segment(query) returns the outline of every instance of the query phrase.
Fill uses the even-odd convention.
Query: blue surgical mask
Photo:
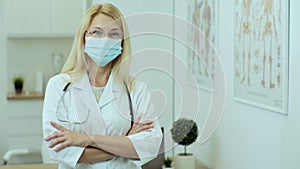
[[[113,60],[119,55],[122,53],[122,49],[121,44],[122,41],[123,40],[119,39],[105,38],[107,37],[101,38],[87,37],[85,46],[84,51],[98,66],[103,67],[105,66]]]

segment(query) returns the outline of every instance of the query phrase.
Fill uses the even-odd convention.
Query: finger
[[[57,145],[64,142],[66,139],[63,137],[59,137],[61,138],[54,139],[53,142],[52,141],[49,145],[49,148],[55,147]]]
[[[67,129],[62,126],[52,121],[50,123],[52,126],[60,131],[64,131]]]
[[[149,125],[153,123],[153,121],[152,120],[149,120],[142,122],[139,124],[145,125]]]
[[[148,130],[153,128],[155,126],[151,125],[146,125],[142,126],[135,131],[136,132],[138,133],[139,132]]]
[[[147,120],[149,121],[142,122],[137,124],[137,128],[141,128],[143,126],[148,125],[152,125],[153,123],[153,121]]]
[[[146,125],[142,126],[142,129],[145,130],[154,128],[154,127],[151,123],[150,125]]]
[[[57,152],[69,146],[66,142],[62,142],[64,143],[59,144],[59,146],[54,149],[56,150],[53,150]]]
[[[49,141],[56,138],[61,136],[59,132],[54,132],[54,133],[50,135],[45,138],[45,141]]]
[[[142,116],[140,115],[139,115],[136,120],[135,120],[133,124],[133,128],[136,126],[140,126],[141,125],[140,121]]]
[[[151,132],[153,130],[148,129],[143,131],[147,132]]]

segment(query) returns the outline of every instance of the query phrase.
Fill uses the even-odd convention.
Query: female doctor
[[[151,106],[149,92],[145,83],[133,78],[129,74],[129,66],[131,51],[127,25],[121,13],[116,7],[111,4],[100,4],[92,6],[83,18],[76,34],[72,48],[69,57],[62,69],[62,73],[51,78],[48,83],[45,96],[43,111],[43,131],[46,143],[47,143],[51,158],[59,162],[59,169],[83,168],[136,169],[140,169],[142,165],[153,158],[157,155],[162,138],[160,126]]]

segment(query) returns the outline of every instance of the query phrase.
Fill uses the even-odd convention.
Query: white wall
[[[4,79],[6,79],[7,74],[7,70],[6,49],[5,39],[4,28],[5,24],[4,20],[5,10],[4,11],[5,6],[5,2],[1,0],[0,3],[0,77],[3,79],[0,82],[0,131],[1,135],[0,144],[0,156],[1,158],[4,152],[3,151],[7,146],[7,142],[6,140],[7,136],[7,132],[8,130],[6,126],[7,123],[6,118],[6,83]]]
[[[193,153],[196,158],[196,167],[200,168],[204,166],[208,167],[212,167],[211,141],[209,140],[204,143],[200,142],[201,133],[210,108],[212,96],[211,92],[205,91],[198,88],[193,84],[191,85],[187,80],[187,47],[192,47],[187,37],[189,33],[192,33],[189,25],[191,21],[188,20],[188,0],[181,1],[177,0],[179,1],[174,1],[175,5],[174,12],[175,17],[174,20],[175,24],[174,37],[174,62],[175,60],[174,69],[174,77],[177,81],[174,91],[175,100],[174,104],[175,120],[181,117],[184,117],[195,120],[197,124],[199,130],[199,134],[196,142],[188,146],[187,149],[188,153]],[[174,155],[183,152],[183,146],[177,144]]]
[[[226,91],[227,89],[227,97],[224,114],[223,118],[219,127],[212,140],[213,166],[211,168],[218,169],[292,169],[300,167],[298,158],[300,150],[299,142],[300,138],[299,133],[299,112],[300,108],[296,98],[299,94],[300,90],[299,85],[299,76],[300,68],[296,64],[300,62],[298,47],[300,34],[299,33],[299,23],[297,18],[300,14],[300,5],[298,0],[291,0],[291,23],[290,34],[291,40],[290,53],[289,88],[290,86],[289,105],[289,115],[285,116],[269,111],[250,106],[236,102],[233,97],[233,68],[234,40],[233,42],[234,16],[234,0],[229,1],[220,1],[220,54],[225,70],[227,82]]]
[[[300,105],[298,99],[300,91],[300,80],[299,76],[300,68],[298,65],[300,62],[300,52],[299,48],[300,40],[300,24],[299,20],[300,10],[300,1],[296,0],[291,0],[290,5],[290,12],[291,10],[290,17],[291,17],[290,22],[290,67],[289,71],[290,75],[290,100],[289,107],[290,105],[289,113],[288,117],[286,117],[283,124],[282,135],[282,142],[281,146],[282,150],[281,163],[281,169],[289,169],[300,168],[300,164],[299,160],[300,154],[300,134],[299,130],[300,126]]]

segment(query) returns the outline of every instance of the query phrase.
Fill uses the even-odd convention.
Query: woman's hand
[[[150,129],[154,127],[153,125],[153,121],[147,120],[149,121],[141,122],[140,123],[141,117],[140,115],[134,123],[132,127],[128,133],[128,135],[130,135],[138,133],[144,131],[150,131],[148,132],[152,131]]]
[[[72,146],[84,147],[88,146],[90,139],[87,134],[83,133],[75,132],[67,129],[60,125],[56,123],[51,121],[50,124],[61,132],[56,132],[45,138],[45,141],[51,141],[49,148],[51,148],[57,146],[55,149],[56,153],[57,152],[65,148],[65,147]]]

